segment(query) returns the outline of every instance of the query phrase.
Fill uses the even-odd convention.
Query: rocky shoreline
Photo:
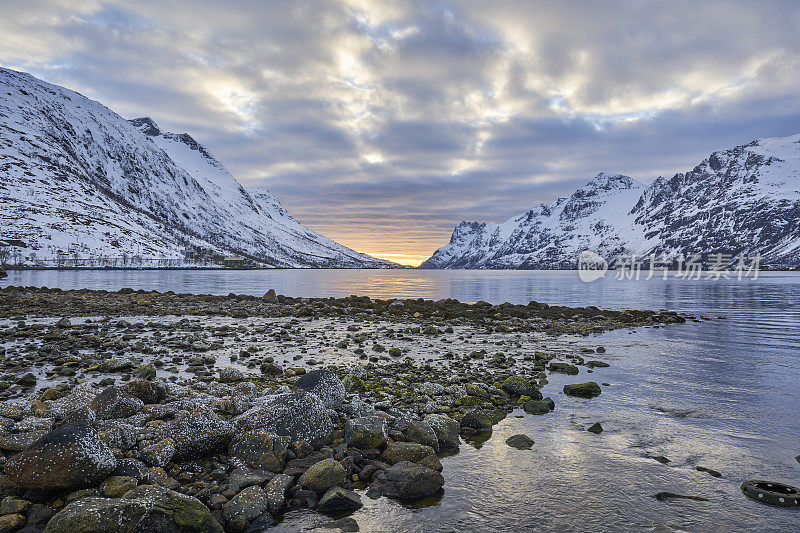
[[[263,531],[290,509],[308,508],[331,517],[331,527],[354,531],[354,521],[333,521],[362,506],[362,497],[411,501],[441,494],[444,483],[440,458],[467,442],[485,440],[494,425],[517,407],[532,415],[545,415],[558,406],[539,392],[551,372],[573,375],[605,365],[602,347],[583,354],[553,347],[559,335],[587,335],[613,329],[681,323],[687,319],[673,312],[621,311],[550,306],[535,302],[525,305],[466,304],[453,300],[376,300],[364,297],[334,298],[289,298],[270,291],[262,297],[196,295],[122,290],[117,292],[6,287],[0,291],[0,447],[1,451],[0,531],[94,532],[117,531]],[[564,386],[564,393],[588,399],[602,392],[602,385],[591,381]],[[526,450],[534,443],[516,435],[507,444]]]

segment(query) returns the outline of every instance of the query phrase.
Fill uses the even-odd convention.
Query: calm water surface
[[[492,437],[478,448],[463,443],[459,454],[442,459],[446,481],[444,497],[412,508],[385,499],[364,501],[366,507],[352,515],[364,531],[800,531],[800,509],[772,508],[747,499],[737,489],[745,479],[760,478],[800,485],[800,381],[800,273],[762,273],[759,280],[725,281],[662,279],[633,281],[608,278],[589,284],[579,281],[576,272],[506,271],[431,271],[283,270],[279,271],[119,271],[12,272],[2,284],[109,289],[128,287],[166,291],[226,294],[230,292],[260,295],[270,288],[291,296],[346,296],[452,298],[468,301],[528,303],[531,299],[555,304],[625,308],[672,309],[719,319],[676,326],[609,332],[597,336],[561,339],[557,342],[573,344],[577,353],[583,347],[605,346],[611,367],[576,377],[554,375],[542,392],[555,398],[557,409],[549,415],[516,417],[516,412],[495,427]],[[569,399],[559,392],[565,383],[583,379],[609,383],[601,396],[592,400]],[[306,511],[288,514],[275,531],[312,529],[329,520]],[[536,440],[532,451],[518,451],[503,444],[506,437],[524,432]],[[656,500],[651,496],[663,490],[706,497],[710,502]],[[719,480],[694,469],[698,464],[723,472]],[[606,430],[599,436],[584,429],[599,420]],[[647,457],[661,455],[671,459],[667,466]]]

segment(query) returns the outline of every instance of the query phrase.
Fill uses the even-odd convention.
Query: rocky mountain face
[[[97,262],[133,258],[155,261],[170,260],[177,262],[223,255],[242,256],[255,263],[277,267],[385,267],[391,264],[354,251],[302,226],[283,209],[280,203],[267,189],[243,187],[210,152],[187,134],[164,133],[150,117],[127,121],[107,108],[75,92],[42,81],[29,75],[0,67],[0,254],[35,261],[75,258]]]
[[[752,256],[761,254],[761,265],[794,268],[800,266],[800,134],[789,137],[762,139],[727,150],[715,152],[691,171],[668,178],[658,177],[648,187],[626,176],[601,173],[569,197],[536,208],[500,224],[491,223],[463,222],[456,227],[448,244],[439,249],[423,264],[423,268],[461,268],[546,269],[575,268],[578,256],[583,250],[591,250],[611,261],[620,255],[655,256],[660,260],[674,261],[682,255],[708,254],[705,259],[718,254]]]

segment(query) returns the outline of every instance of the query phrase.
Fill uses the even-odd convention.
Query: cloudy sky
[[[166,131],[188,132],[211,150],[244,185],[267,185],[301,222],[353,248],[393,260],[419,262],[448,241],[453,226],[462,220],[501,221],[574,190],[601,170],[625,173],[647,182],[659,175],[690,169],[712,151],[765,137],[800,133],[800,2],[732,1],[597,2],[340,0],[320,1],[186,1],[0,0],[0,64],[82,92],[126,117],[149,115]]]

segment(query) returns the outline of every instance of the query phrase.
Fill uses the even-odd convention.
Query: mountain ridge
[[[675,174],[670,178],[659,176],[648,186],[621,174],[600,173],[570,196],[537,207],[502,223],[462,222],[456,226],[448,244],[438,249],[420,268],[575,269],[581,251],[590,250],[610,260],[621,255],[654,256],[669,261],[698,254],[761,255],[764,266],[795,268],[800,267],[800,134],[785,137],[759,139],[730,149],[716,151],[688,172]]]
[[[149,260],[167,260],[175,262],[206,260],[211,256],[240,255],[259,265],[274,267],[392,267],[397,265],[352,250],[300,225],[265,188],[244,188],[211,152],[187,133],[163,132],[152,118],[144,117],[126,120],[98,102],[65,88],[45,82],[31,75],[0,67],[0,175],[0,222],[3,226],[0,249],[11,250],[30,261],[54,261],[67,257],[98,258],[137,256]]]

